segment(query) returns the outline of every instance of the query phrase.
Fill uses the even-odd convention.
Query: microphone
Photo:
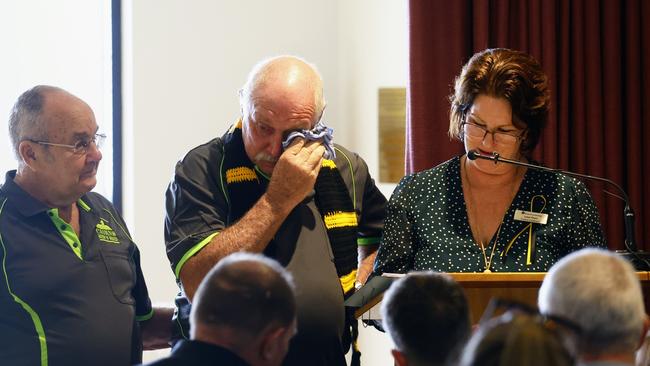
[[[630,205],[630,201],[626,192],[617,184],[611,180],[605,178],[566,171],[559,169],[555,169],[514,160],[501,157],[498,153],[494,152],[490,155],[486,155],[474,150],[467,151],[467,158],[471,160],[482,159],[492,161],[496,164],[501,163],[511,164],[525,167],[537,170],[564,174],[569,176],[599,181],[607,183],[615,187],[620,192],[621,196],[610,194],[624,201],[625,205],[624,211],[625,233],[625,248],[639,260],[648,264],[644,259],[640,258],[636,255],[637,250],[635,242],[634,222],[635,218],[634,213]]]

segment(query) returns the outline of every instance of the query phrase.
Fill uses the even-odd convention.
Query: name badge
[[[514,220],[538,224],[547,224],[548,214],[529,211],[520,210],[516,210],[514,216]]]

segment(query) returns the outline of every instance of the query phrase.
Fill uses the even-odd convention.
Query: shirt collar
[[[223,365],[242,366],[248,366],[248,363],[236,354],[228,349],[218,345],[196,340],[180,340],[175,346],[172,351],[172,356],[175,356],[186,361],[195,360],[205,360],[210,359],[219,360]]]
[[[32,196],[13,181],[15,180],[16,170],[11,170],[6,173],[4,185],[0,186],[0,191],[4,195],[11,198],[12,203],[23,216],[28,217],[33,216],[51,209],[45,204]]]

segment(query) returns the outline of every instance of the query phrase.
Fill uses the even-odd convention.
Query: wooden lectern
[[[536,307],[538,291],[546,272],[527,272],[523,273],[447,273],[463,287],[468,299],[472,324],[477,323],[491,298],[496,297],[525,303]],[[355,316],[362,319],[373,320],[381,319],[379,308],[384,292],[395,278],[376,277],[346,301],[346,306],[356,307]],[[650,280],[650,272],[637,272],[641,283],[647,313],[649,308]],[[365,286],[371,286],[366,290]]]

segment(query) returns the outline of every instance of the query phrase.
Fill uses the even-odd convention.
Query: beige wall
[[[20,94],[35,85],[46,84],[62,87],[86,101],[94,111],[101,131],[108,134],[103,163],[99,166],[97,191],[108,196],[112,188],[112,152],[110,148],[112,135],[111,58],[110,0],[21,0],[21,1],[0,1],[0,46],[2,50],[0,60],[0,117],[2,128],[0,135],[0,171],[2,175],[0,182],[4,182],[4,171],[16,168],[17,164],[10,146],[7,123],[11,108]]]

